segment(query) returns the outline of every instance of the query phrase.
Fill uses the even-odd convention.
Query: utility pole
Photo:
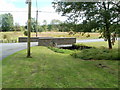
[[[36,9],[37,7],[36,14],[36,38],[38,35],[37,36],[38,29],[38,7],[37,0],[36,1]]]
[[[37,36],[38,29],[38,9],[36,12],[36,38],[38,35]]]
[[[27,44],[28,42],[27,47],[27,58],[31,58],[30,43],[30,39],[31,33],[31,0],[26,0],[26,4],[28,4],[28,37]]]

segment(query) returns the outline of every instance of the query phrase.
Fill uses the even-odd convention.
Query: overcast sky
[[[28,17],[28,11],[27,13],[28,9],[28,5],[24,2],[27,0],[0,0],[0,11],[27,11],[25,12],[10,12],[13,16],[14,18],[14,23],[19,23],[21,25],[25,25],[26,22]],[[66,19],[66,17],[64,17],[55,12],[54,8],[53,9],[51,2],[54,0],[37,0],[38,2],[38,7],[39,11],[47,11],[45,12],[39,12],[39,16],[37,17],[39,17],[38,21],[39,21],[41,25],[43,21],[43,20],[47,20],[48,24],[49,24],[52,19],[58,19],[62,21],[65,21]],[[32,11],[36,11],[36,0],[32,0]],[[35,18],[36,16],[36,12],[32,12],[32,17]],[[0,14],[9,13],[9,12],[0,12]],[[50,12],[54,12],[55,13],[48,13]]]

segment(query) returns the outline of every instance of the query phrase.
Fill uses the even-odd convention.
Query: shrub
[[[74,49],[80,50],[85,49],[95,48],[96,47],[85,46],[87,45],[81,44],[73,44],[72,47]]]
[[[5,33],[3,36],[3,39],[7,39],[8,37]]]
[[[106,48],[93,48],[89,49],[85,49],[78,52],[75,52],[71,54],[73,57],[82,59],[87,60],[119,60],[118,54],[118,50],[116,49],[110,50]]]
[[[28,35],[28,31],[26,29],[24,32],[25,37],[26,36]]]

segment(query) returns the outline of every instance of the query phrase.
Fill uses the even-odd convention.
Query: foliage
[[[5,33],[3,36],[3,39],[7,39],[8,37]]]
[[[43,20],[43,26],[42,26],[44,31],[47,31],[48,30],[47,21],[45,20]]]
[[[24,26],[20,26],[20,30],[21,32],[25,31],[25,27]]]
[[[28,31],[26,29],[24,32],[25,37],[26,36],[28,36]]]
[[[84,31],[86,32],[87,31],[85,30],[90,31],[93,29],[98,28],[97,30],[101,30],[101,27],[103,31],[102,31],[104,35],[103,35],[106,39],[107,37],[109,49],[112,49],[111,38],[110,39],[111,35],[110,26],[115,24],[116,23],[117,25],[120,20],[119,11],[120,8],[119,5],[120,2],[116,2],[112,1],[113,2],[106,2],[108,1],[104,2],[105,1],[97,2],[64,2],[54,1],[53,4],[53,6],[56,10],[56,12],[62,12],[63,17],[64,16],[67,16],[69,21],[72,21],[73,23],[80,22],[78,21],[83,20]]]
[[[1,23],[0,21],[1,30],[4,31],[9,31],[13,30],[13,24],[14,20],[13,22],[13,17],[11,13],[7,13],[9,14],[2,14],[0,17],[1,21],[0,19]]]
[[[42,26],[39,25],[37,26],[38,32],[43,32],[44,31],[42,27]]]
[[[21,27],[20,27],[19,23],[15,23],[14,27],[14,31],[21,31]]]
[[[36,32],[36,22],[35,18],[31,18],[31,32]],[[27,25],[28,23],[27,21],[25,28],[26,29],[27,29]]]
[[[51,24],[51,29],[54,31],[59,31],[60,27],[60,24],[63,23],[59,20],[55,19],[53,19],[50,24]]]
[[[63,22],[59,21],[61,20],[53,19],[50,24],[54,25],[57,24],[61,24]]]
[[[70,54],[74,52],[71,50],[63,49],[52,47],[50,47],[48,48],[55,52],[59,53]]]
[[[35,18],[31,18],[31,30],[32,32],[36,32],[36,22]]]
[[[25,27],[24,26],[20,26],[19,23],[15,23],[14,27],[13,25],[13,30],[16,31],[21,31],[21,32],[25,31]]]
[[[114,24],[113,26],[112,24],[110,28],[111,32],[115,32],[120,35],[120,24]]]

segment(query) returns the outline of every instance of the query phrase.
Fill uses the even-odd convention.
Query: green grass
[[[110,60],[106,61],[107,60],[93,61],[85,61],[80,59],[76,59],[69,55],[70,54],[66,54],[58,53],[54,52],[46,47],[38,46],[36,47],[32,47],[32,58],[26,58],[26,50],[23,50],[5,58],[2,63],[2,70],[3,70],[2,74],[3,80],[2,82],[3,88],[117,88],[118,86],[118,61],[114,61]],[[98,65],[101,64],[107,66],[103,68]]]

